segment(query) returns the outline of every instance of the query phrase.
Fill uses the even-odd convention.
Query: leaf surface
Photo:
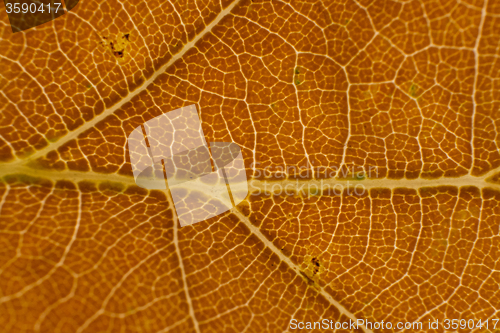
[[[452,319],[497,320],[499,308],[498,242],[500,226],[499,80],[500,6],[493,1],[273,1],[165,1],[129,2],[85,0],[65,16],[34,29],[12,35],[5,11],[1,15],[0,64],[0,175],[0,324],[6,332],[287,332],[292,318],[305,322],[326,319],[334,322],[361,319],[391,323]],[[135,127],[163,113],[196,103],[207,142],[232,141],[242,147],[251,193],[244,202],[226,214],[180,229],[168,192],[135,187],[126,138]],[[358,331],[394,332],[362,326]],[[283,171],[293,171],[284,179]]]

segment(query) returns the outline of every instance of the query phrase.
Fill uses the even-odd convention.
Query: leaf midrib
[[[500,172],[500,167],[487,173],[480,177],[472,176],[468,174],[460,177],[444,177],[433,179],[420,178],[410,179],[372,178],[361,180],[356,180],[340,178],[310,179],[249,179],[249,192],[262,191],[271,191],[273,185],[278,185],[293,190],[300,189],[303,185],[306,189],[309,186],[330,186],[330,188],[337,184],[344,186],[354,186],[358,184],[362,185],[368,190],[374,188],[386,188],[390,189],[401,188],[410,188],[417,189],[427,187],[450,186],[462,187],[471,186],[482,188],[490,187],[500,191],[500,184],[491,183],[487,179],[498,172]],[[113,182],[128,186],[136,185],[133,175],[128,176],[115,173],[108,174],[91,171],[81,171],[65,170],[61,171],[46,169],[35,169],[24,165],[14,168],[4,169],[0,169],[0,179],[10,175],[24,175],[52,181],[71,181],[77,183],[83,181],[100,182]],[[190,186],[189,183],[185,183],[181,186],[190,189],[198,189],[197,185]]]

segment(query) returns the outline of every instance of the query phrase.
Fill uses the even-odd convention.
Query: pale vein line
[[[92,267],[84,271],[82,271],[77,274],[75,274],[77,278],[88,274],[93,271],[97,270],[102,263],[107,257],[108,253],[117,247],[120,242],[128,236],[132,236],[135,231],[148,224],[151,223],[151,219],[158,215],[155,215],[138,224],[127,232],[118,237],[112,244],[106,246],[106,249]],[[123,211],[119,211],[113,215],[108,217],[104,222],[100,224],[98,229],[94,233],[94,234],[90,239],[97,242],[101,245],[105,245],[98,241],[95,237],[96,234],[101,231],[104,224],[109,223],[113,223],[113,219],[117,219],[119,215],[123,213]],[[138,202],[127,208],[128,211],[133,211],[137,207],[141,205],[147,205],[144,201],[149,197],[145,196],[143,200]]]
[[[169,203],[169,205],[173,211],[173,223],[174,225],[173,242],[175,245],[176,252],[182,277],[183,287],[185,294],[186,300],[188,304],[189,311],[196,333],[201,333],[198,322],[195,315],[192,300],[190,296],[188,286],[184,265],[180,250],[178,239],[178,235],[179,223],[177,215],[173,201],[171,197],[171,194],[167,194],[167,200]]]
[[[477,236],[473,244],[471,252],[469,254],[468,259],[466,265],[468,265],[473,252],[476,248],[477,241],[479,240],[481,231],[481,221],[483,221],[484,206],[486,201],[484,194],[484,192],[481,192],[481,203],[480,214],[478,219],[478,223]],[[484,298],[486,297],[481,296],[481,290],[486,282],[490,280],[492,274],[499,271],[497,269],[492,268],[489,273],[488,276],[483,279],[481,285],[476,289],[478,294],[480,297],[479,299],[488,304],[491,309],[497,310],[493,304],[488,300]],[[483,237],[483,239],[490,239],[495,242],[494,238],[499,234],[487,237]],[[494,317],[499,312],[497,311],[493,315],[486,319],[488,321]],[[463,273],[464,275],[467,267],[465,267]],[[495,323],[495,329],[497,324]],[[499,330],[495,330],[496,333]],[[462,282],[462,279],[459,280]],[[478,330],[474,330],[474,332]],[[484,258],[483,261],[484,264]],[[476,302],[477,304],[477,299]]]
[[[479,46],[482,34],[484,23],[487,15],[486,11],[488,4],[488,0],[485,0],[482,10],[481,16],[481,20],[478,31],[478,37],[477,37],[473,51],[475,59],[475,68],[473,89],[472,94],[472,98],[473,106],[471,120],[471,145],[472,165],[469,171],[469,175],[473,172],[475,163],[474,137],[475,120],[477,105],[476,97],[479,72]]]
[[[351,85],[349,83],[346,94],[347,100],[347,116],[346,114],[347,122],[347,135],[343,148],[342,160],[340,164],[340,167],[338,171],[337,176],[339,175],[340,171],[345,164],[346,166],[347,147],[348,149],[349,142],[351,138],[351,114],[350,95],[349,97]],[[346,76],[346,77],[348,81],[347,74]]]
[[[22,71],[33,80],[34,83],[41,89],[42,93],[42,94],[46,99],[48,103],[54,111],[54,115],[58,117],[58,121],[62,123],[64,123],[62,119],[60,114],[56,111],[56,108],[53,101],[50,98],[46,91],[45,87],[39,82],[37,78],[28,71],[19,61],[8,58],[0,54],[0,58],[4,59],[13,63],[19,66]],[[19,74],[18,77],[20,76]]]
[[[177,291],[177,292],[162,296],[158,297],[156,297],[151,301],[142,305],[138,306],[131,311],[123,312],[112,312],[104,311],[105,315],[111,318],[116,318],[123,319],[138,313],[146,310],[150,308],[157,303],[161,301],[163,301],[171,299],[171,298],[179,296],[180,293],[182,293],[181,291]]]
[[[307,289],[303,297],[302,298],[300,304],[296,309],[294,313],[292,314],[291,318],[295,318],[295,317],[299,311],[303,310],[303,304],[306,299]],[[287,333],[290,332],[290,328],[288,325],[286,329],[283,333]]]
[[[246,266],[238,275],[233,277],[225,282],[219,284],[217,288],[221,289],[226,286],[230,285],[236,281],[236,282],[249,271],[252,269],[252,265],[257,261],[259,255],[263,253],[262,250],[251,262],[251,263]],[[221,262],[231,253],[236,253],[236,250],[245,246],[243,243],[229,249],[228,248],[228,252],[219,258],[215,259],[211,264],[207,266],[207,268],[217,266],[217,264]],[[204,292],[200,292],[197,296],[198,298],[202,298],[210,295],[214,291],[211,289]],[[207,282],[202,281],[197,284],[191,286],[197,287]],[[202,274],[200,270],[196,270],[189,275],[193,275],[197,273]],[[201,322],[206,323],[207,321],[211,321],[211,319],[206,320]],[[236,225],[230,232],[234,232],[234,228],[238,226]],[[227,234],[229,237],[230,233]],[[246,241],[249,237],[244,240]],[[208,249],[206,252],[208,253]]]
[[[451,231],[453,227],[454,217],[456,213],[457,207],[462,199],[460,195],[461,195],[462,191],[459,191],[457,194],[456,200],[450,216],[450,225],[447,231],[448,231],[446,250],[445,250],[442,261],[442,268],[437,271],[432,277],[437,276],[444,271],[448,271],[452,275],[457,275],[453,272],[451,272],[444,267],[445,265],[447,256],[449,256],[450,245]],[[466,270],[468,261],[474,249],[475,248],[471,248],[466,265],[464,265],[464,269],[460,276],[460,282],[458,286],[456,286],[454,292],[449,295],[446,299],[441,298],[441,302],[437,305],[428,310],[423,314],[419,316],[417,320],[414,321],[418,322],[421,321],[428,315],[432,316],[434,311],[443,305],[448,305],[450,301],[462,285],[462,280]],[[479,234],[479,230],[480,220],[478,224],[478,229],[476,233],[476,241]],[[421,284],[418,285],[421,286]]]
[[[54,20],[52,26],[54,33],[54,34],[58,48],[61,52],[61,53],[67,61],[68,64],[77,71],[78,75],[79,74],[87,81],[91,84],[95,84],[88,77],[88,76],[82,73],[79,67],[73,62],[71,60],[61,46],[61,44],[59,41],[59,36],[56,29],[55,25],[55,21]],[[99,97],[100,100],[103,100],[103,98],[99,90],[100,89],[95,89],[96,92]],[[74,75],[76,76],[72,79],[76,81],[77,77],[78,76]],[[73,103],[76,107],[76,104],[72,98]],[[73,48],[69,50],[70,52],[74,49]],[[55,112],[55,108],[54,106],[54,110]],[[60,113],[59,116],[61,116]],[[48,68],[48,63],[47,66]]]
[[[422,197],[420,193],[417,194],[419,201],[418,205],[420,214],[420,220],[418,221],[419,229],[415,244],[411,252],[411,257],[405,273],[397,280],[393,282],[387,287],[384,289],[389,290],[393,287],[397,285],[406,278],[412,280],[409,273],[414,265],[414,261],[416,256],[421,252],[418,251],[419,243],[423,242],[421,235],[422,235],[422,231],[424,227],[424,208],[422,202]],[[386,318],[392,318],[393,314],[397,307],[394,307],[391,312],[386,315]],[[377,297],[378,300],[382,294],[380,294]],[[400,332],[404,329],[402,329],[397,332]],[[411,204],[410,209],[412,205]]]
[[[250,229],[252,233],[258,237],[261,241],[265,245],[276,254],[279,256],[280,260],[288,265],[298,275],[302,275],[300,272],[300,268],[288,257],[283,254],[273,243],[264,236],[260,230],[250,222],[248,218],[241,213],[238,209],[232,208],[232,212]],[[357,319],[354,314],[349,311],[342,305],[337,301],[328,293],[322,287],[318,285],[318,292],[330,303],[338,309],[340,313],[351,319],[351,320],[356,321]],[[363,326],[359,326],[365,331],[363,332],[372,333],[372,331]]]
[[[25,286],[24,288],[13,294],[1,297],[0,298],[0,304],[7,302],[22,296],[27,292],[40,285],[51,277],[56,272],[58,268],[63,267],[65,260],[71,249],[77,237],[80,225],[83,207],[82,196],[82,192],[78,192],[78,202],[76,222],[70,242],[68,243],[62,256],[58,263],[44,276],[40,279],[35,282]],[[44,199],[47,200],[48,196]]]
[[[27,159],[25,163],[43,156],[50,151],[57,149],[71,140],[77,138],[79,135],[92,128],[98,123],[122,107],[136,96],[147,89],[156,79],[158,77],[165,72],[167,68],[174,64],[178,60],[182,58],[186,52],[193,48],[197,42],[209,32],[238,4],[240,0],[236,0],[225,9],[219,13],[215,19],[199,34],[190,42],[184,45],[180,52],[175,55],[140,86],[126,96],[117,103],[92,119],[77,129],[69,133],[57,141],[36,152]],[[16,165],[22,163],[17,161]]]
[[[496,189],[500,189],[500,185],[489,183],[483,179],[467,175],[462,177],[452,178],[422,179],[423,178],[413,179],[396,179],[380,178],[366,179],[362,181],[354,181],[351,179],[342,179],[330,178],[326,179],[294,180],[292,179],[276,181],[258,180],[251,180],[250,183],[255,192],[270,193],[269,190],[273,184],[278,184],[289,190],[294,190],[299,189],[305,190],[307,185],[321,187],[325,186],[324,192],[326,188],[334,189],[335,185],[349,186],[362,185],[367,190],[374,188],[386,188],[390,189],[401,188],[409,188],[418,189],[426,187],[434,187],[447,186],[458,187],[473,186],[481,188],[489,187]],[[277,191],[279,191],[279,186]]]
[[[302,145],[304,150],[304,154],[307,162],[307,168],[311,167],[313,170],[312,172],[314,177],[314,168],[311,162],[310,156],[307,151],[306,142],[307,142],[305,137],[308,126],[304,121],[307,116],[300,106],[299,90],[295,81],[295,74],[292,78],[292,87],[294,88],[296,99],[296,105],[298,109],[299,121],[302,127]],[[295,46],[290,44],[293,48],[295,52],[295,60],[294,75],[296,70],[298,67],[299,55]]]
[[[46,205],[48,201],[47,199],[53,196],[55,187],[52,187],[51,191],[46,195],[44,197],[41,201],[37,199],[35,195],[32,195],[33,199],[35,200],[35,204],[36,204],[40,203],[40,207],[37,209],[37,213],[35,217],[33,217],[26,227],[18,233],[20,234],[18,244],[16,251],[16,256],[12,259],[17,259],[21,257],[22,256],[21,249],[23,247],[24,239],[25,234],[26,234],[40,217],[45,208]],[[34,206],[36,205],[31,205],[30,204],[30,208]]]
[[[486,180],[487,179],[492,176],[500,172],[500,166],[494,169],[490,170],[482,175],[482,178]]]
[[[166,327],[156,332],[157,333],[164,333],[168,332],[174,328],[183,324],[189,319],[187,317],[182,320],[172,325]]]
[[[73,279],[73,281],[71,289],[69,293],[64,297],[59,299],[54,303],[45,308],[45,309],[39,316],[36,322],[35,321],[34,330],[35,332],[39,332],[41,328],[41,326],[43,322],[50,313],[60,305],[70,300],[75,296],[75,292],[77,288],[77,279]]]
[[[180,13],[177,9],[174,3],[171,1],[172,6],[173,10],[176,14],[177,15],[182,26],[185,34],[185,41],[189,41],[189,36],[186,28],[186,24],[185,24],[181,14]],[[156,15],[152,15],[153,17],[153,19],[158,26],[160,26],[161,25],[156,22]],[[153,11],[150,10],[149,5],[146,0],[146,5],[152,14]],[[176,3],[178,3],[177,1]]]
[[[374,221],[373,223],[374,209],[374,204],[375,198],[369,195],[368,197],[370,205],[370,209],[368,238],[366,246],[365,251],[362,258],[358,264],[352,267],[358,267],[361,263],[365,263],[369,266],[371,267],[370,263],[366,261],[365,262],[366,257],[370,251],[368,250],[373,247],[377,247],[376,245],[372,246],[371,247],[371,242],[374,237],[373,238],[371,233],[376,232],[376,228],[373,227]],[[382,208],[383,207],[380,203],[377,207]],[[353,269],[351,268],[346,271],[347,273]],[[391,190],[391,197],[392,195],[393,194]],[[361,197],[360,200],[362,200]]]
[[[328,186],[331,188],[338,184],[345,186],[354,186],[358,184],[363,186],[368,190],[374,188],[409,188],[418,189],[424,187],[452,186],[456,187],[473,186],[480,188],[491,188],[500,190],[500,185],[488,182],[487,179],[490,175],[490,173],[482,177],[467,175],[459,177],[448,178],[444,177],[432,179],[420,178],[413,179],[369,178],[359,181],[354,181],[348,178],[304,179],[262,180],[249,179],[250,193],[261,192],[268,192],[275,183],[282,187],[290,190],[303,189],[308,185],[317,187]],[[103,182],[113,182],[120,183],[126,186],[132,186],[136,185],[133,177],[114,173],[108,174],[91,171],[85,172],[64,170],[66,171],[48,170],[37,170],[23,166],[17,168],[6,170],[0,170],[0,178],[9,175],[23,174],[32,176],[36,178],[42,178],[49,179],[53,182],[60,180],[68,180],[77,183],[82,181]],[[186,183],[181,186],[189,188],[189,183]]]
[[[138,28],[133,18],[125,7],[123,2],[121,1],[117,1],[121,6],[123,10],[126,14],[130,20],[134,28],[139,34],[140,35],[143,42],[143,44],[146,49],[148,53],[149,58],[152,64],[154,64],[154,59],[151,55],[151,51],[147,44],[146,38],[143,35],[141,29]],[[146,5],[148,8],[147,4],[147,0],[146,3]]]
[[[240,57],[241,54],[237,54],[221,37],[220,42],[228,47],[228,49],[232,50],[233,54],[236,58],[238,62],[239,68],[245,81],[245,95],[243,101],[247,106],[248,113],[251,124],[254,131],[254,146],[252,150],[253,161],[257,161],[256,154],[257,150],[258,138],[258,133],[251,112],[249,103],[247,102],[248,92],[249,81],[242,71],[243,65],[241,64]],[[235,32],[239,37],[242,42],[244,42],[244,38],[241,36],[240,32],[236,30]],[[254,162],[252,169],[252,175],[255,175],[256,167]]]
[[[279,270],[279,265],[276,266],[269,275],[267,275],[264,279],[259,285],[259,286],[255,288],[251,296],[248,298],[246,302],[236,306],[216,315],[216,316],[208,318],[207,320],[203,321],[203,324],[212,322],[219,319],[228,314],[233,313],[238,310],[242,308],[249,307],[252,300],[256,298],[257,293],[266,287],[266,282],[275,276],[272,275]],[[265,249],[257,256],[256,261],[259,256],[264,255]],[[306,294],[307,290],[303,293]],[[251,322],[249,320],[249,325]]]
[[[12,100],[8,95],[3,92],[5,91],[0,91],[0,93],[7,101],[8,99],[9,104],[12,104],[21,117],[25,119],[25,120],[32,128],[36,128],[36,125],[33,125],[31,121],[28,116],[25,115],[19,108],[19,104]],[[11,148],[13,152],[13,153],[15,157],[16,150],[13,148],[12,147],[11,142],[6,140],[6,142]],[[14,117],[10,119],[14,120]],[[6,109],[2,110],[3,111]]]
[[[35,169],[25,166],[17,166],[19,167],[0,170],[0,178],[7,176],[23,175],[30,176],[39,179],[46,179],[54,182],[60,180],[65,180],[77,183],[83,181],[108,182],[116,182],[121,183],[126,186],[136,184],[133,177],[121,175],[115,173],[111,174],[101,173],[90,171],[86,172],[82,171],[74,171],[66,170],[62,171],[45,169]]]
[[[0,200],[0,217],[2,212],[3,207],[4,203],[5,205],[6,199],[10,191],[11,187],[7,184],[5,187],[5,191],[2,196]]]
[[[97,311],[84,322],[76,331],[76,333],[82,332],[93,322],[101,315],[106,315],[105,309],[107,305],[116,292],[122,285],[128,277],[132,274],[150,259],[157,255],[168,247],[170,243],[152,253],[137,264],[128,271],[122,276],[120,280],[111,290],[105,299],[102,303],[101,308]]]

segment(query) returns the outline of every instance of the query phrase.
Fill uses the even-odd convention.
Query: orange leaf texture
[[[195,333],[338,332],[496,332],[500,311],[500,1],[492,0],[81,0],[75,8],[53,21],[13,34],[5,8],[0,6],[0,332],[10,333],[183,332]],[[169,190],[144,190],[135,184],[127,143],[129,133],[152,118],[195,104],[207,142],[235,142],[242,150],[249,191],[247,198],[227,212],[204,221],[181,227]],[[327,320],[331,327],[293,327]],[[364,322],[356,327],[335,327],[335,323]],[[422,323],[422,327],[395,327],[397,323]],[[459,322],[456,328],[446,324],[446,320]],[[389,322],[392,327],[367,324]]]

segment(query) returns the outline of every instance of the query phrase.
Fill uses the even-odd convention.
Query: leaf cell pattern
[[[58,20],[12,35],[6,12],[0,10],[0,325],[5,332],[289,332],[291,318],[306,322],[322,320],[421,321],[452,319],[499,319],[500,155],[500,4],[492,0],[337,0],[142,1],[86,0]],[[243,202],[225,214],[181,228],[168,191],[143,189],[135,185],[127,147],[127,136],[141,124],[164,113],[195,103],[207,142],[235,142],[241,147],[251,192]],[[355,178],[353,168],[378,171]],[[324,185],[343,187],[337,195],[323,190]],[[283,178],[280,171],[288,167],[298,171]],[[363,193],[352,195],[353,185],[363,185]],[[364,332],[397,332],[361,327]],[[488,332],[484,327],[457,332]],[[278,187],[290,189],[290,194],[276,193]],[[442,328],[423,332],[448,332]]]

